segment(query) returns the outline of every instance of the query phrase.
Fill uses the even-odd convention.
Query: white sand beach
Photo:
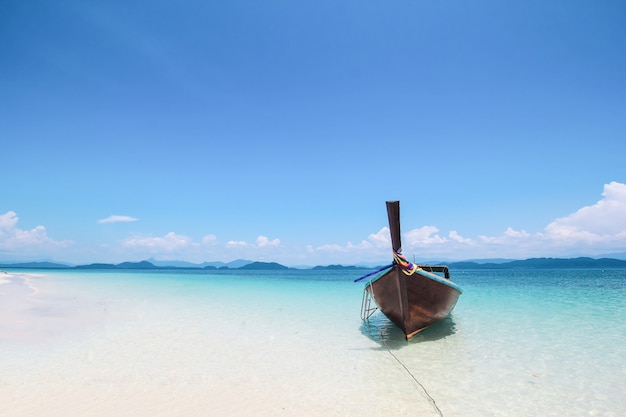
[[[142,299],[132,292],[115,298],[110,291],[95,295],[64,287],[64,295],[47,285],[45,277],[25,274],[8,274],[0,290],[3,299],[11,299],[10,303],[2,303],[0,381],[3,417],[47,417],[88,416],[98,417],[185,416],[312,416],[357,415],[361,416],[400,415],[436,415],[427,401],[417,396],[414,385],[386,386],[373,377],[378,371],[369,356],[380,354],[363,346],[363,340],[349,340],[354,321],[339,318],[333,328],[321,329],[312,311],[307,323],[293,317],[297,303],[279,305],[283,312],[277,315],[254,314],[246,317],[237,314],[238,306],[221,303],[219,310],[173,295],[167,305],[160,296]],[[404,379],[403,370],[389,357],[385,364]],[[345,344],[339,356],[336,343]],[[317,307],[305,304],[304,310]],[[379,348],[372,341],[370,348]]]
[[[63,288],[48,288],[45,274],[25,273],[11,273],[3,271],[0,276],[0,342],[45,343],[64,334],[78,332],[102,322],[103,318],[102,312],[98,312],[87,300],[81,299],[77,293],[66,293]]]

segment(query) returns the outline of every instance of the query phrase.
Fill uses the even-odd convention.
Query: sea
[[[407,341],[401,331],[379,312],[362,322],[360,314],[364,282],[352,282],[367,271],[354,270],[338,271],[305,270],[261,271],[149,270],[145,271],[31,270],[13,269],[0,274],[0,412],[3,417],[109,416],[113,417],[228,416],[443,416],[447,417],[524,416],[626,416],[626,270],[451,270],[452,278],[464,291],[450,317]]]

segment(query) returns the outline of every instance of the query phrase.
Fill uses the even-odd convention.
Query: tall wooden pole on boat
[[[399,201],[387,201],[386,203],[392,247],[394,253],[398,252],[401,248],[400,215]],[[406,328],[409,318],[408,298],[406,284],[404,274],[402,274],[398,265],[394,266],[395,273],[396,287],[398,290],[398,300],[403,321],[402,330],[406,332]]]
[[[400,212],[399,201],[387,201],[386,204],[391,238],[392,248],[395,253],[401,248],[400,225]]]

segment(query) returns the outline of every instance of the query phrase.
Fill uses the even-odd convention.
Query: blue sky
[[[401,200],[404,253],[420,260],[597,255],[626,252],[626,3],[619,1],[315,1],[90,1],[8,1],[0,4],[0,260],[48,260],[76,263],[136,261],[149,258],[198,262],[241,258],[297,265],[390,261],[385,200]]]

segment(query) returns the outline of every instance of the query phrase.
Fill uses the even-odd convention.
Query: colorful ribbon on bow
[[[401,269],[404,274],[408,276],[414,274],[417,270],[422,269],[417,265],[412,263],[405,258],[401,253],[401,248],[396,252],[394,252],[394,261]]]

